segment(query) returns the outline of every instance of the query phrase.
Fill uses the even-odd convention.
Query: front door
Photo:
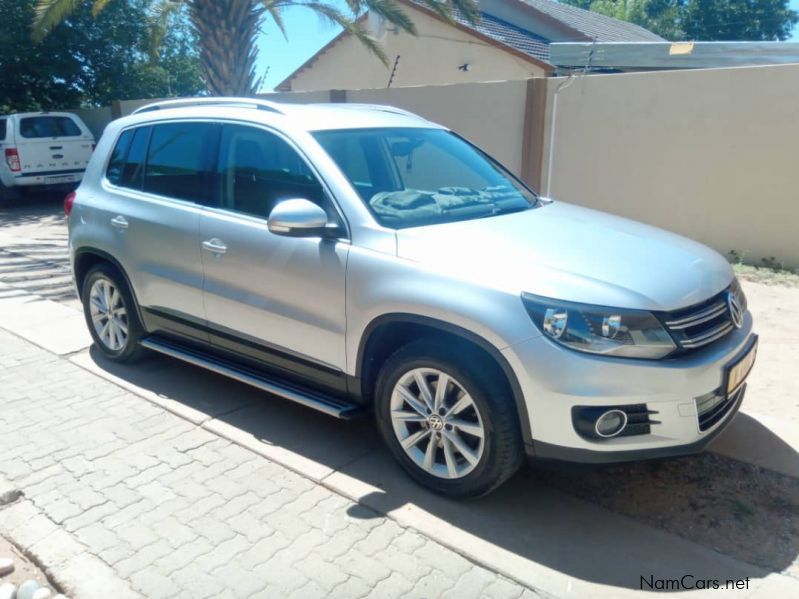
[[[200,219],[200,231],[204,271],[204,300],[212,341],[223,348],[236,351],[265,362],[285,374],[327,387],[343,388],[345,364],[345,276],[349,245],[347,241],[316,238],[297,238],[275,235],[267,229],[267,218],[275,204],[284,199],[304,198],[320,204],[334,220],[339,216],[319,181],[297,150],[282,137],[265,129],[240,125],[223,125],[217,170],[219,207],[203,209]]]

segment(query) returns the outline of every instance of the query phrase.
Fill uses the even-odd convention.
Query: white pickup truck
[[[80,118],[73,114],[64,112],[33,112],[0,116],[0,201],[19,198],[25,191],[70,191],[78,186],[95,146],[95,138]]]

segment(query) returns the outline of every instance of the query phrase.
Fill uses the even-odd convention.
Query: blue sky
[[[338,28],[323,23],[310,11],[297,8],[289,8],[283,14],[289,42],[285,40],[273,22],[269,21],[265,24],[263,34],[259,43],[259,52],[258,70],[260,76],[266,72],[263,87],[264,91],[271,89],[334,37],[338,32]],[[333,0],[340,9],[345,9],[346,3],[342,0]],[[799,0],[791,0],[790,4],[794,9],[799,10]],[[799,25],[794,31],[793,40],[799,41]]]

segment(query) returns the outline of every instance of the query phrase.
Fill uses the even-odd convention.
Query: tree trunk
[[[263,13],[262,5],[254,0],[190,0],[189,7],[191,20],[197,31],[200,50],[200,59],[206,78],[208,90],[211,95],[224,96],[250,96],[256,93],[255,63],[258,51],[256,44],[259,23]]]

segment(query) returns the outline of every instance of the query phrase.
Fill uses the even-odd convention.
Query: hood
[[[622,308],[654,310],[674,310],[703,301],[728,286],[733,278],[731,267],[723,257],[706,246],[667,231],[619,217],[561,202],[554,202],[536,209],[495,217],[399,230],[397,234],[398,255],[450,275],[514,293],[527,292],[556,299]]]

